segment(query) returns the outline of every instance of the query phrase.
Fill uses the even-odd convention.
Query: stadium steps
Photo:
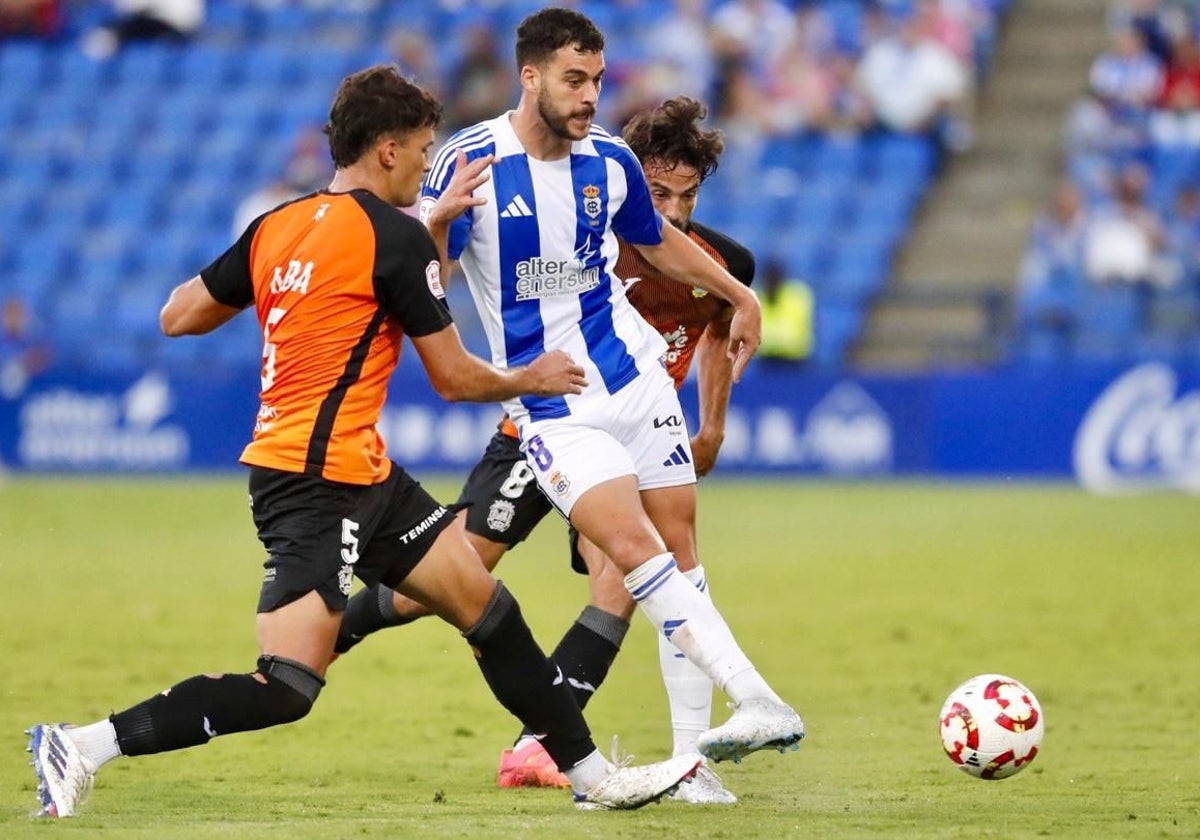
[[[1019,0],[1011,10],[1002,33],[989,79],[976,105],[975,142],[970,151],[948,159],[944,172],[920,209],[911,235],[896,259],[893,275],[873,304],[860,342],[852,351],[851,359],[857,367],[880,369],[922,369],[993,361],[1002,347],[991,333],[1015,281],[1032,220],[1052,192],[1059,170],[1063,121],[1072,101],[1085,90],[1091,62],[1108,44],[1103,5],[1091,0]]]

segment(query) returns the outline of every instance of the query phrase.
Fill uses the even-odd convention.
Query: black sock
[[[413,619],[402,617],[396,612],[392,597],[392,590],[379,584],[359,590],[349,601],[343,617],[334,651],[339,654],[345,653],[367,636],[382,629],[410,623]]]
[[[126,710],[110,716],[122,754],[128,756],[159,753],[203,744],[215,736],[260,729],[301,719],[310,709],[325,680],[298,663],[263,656],[259,661],[259,673],[266,676],[265,684],[251,674],[226,674],[214,676],[194,676]]]
[[[629,623],[622,618],[588,605],[564,636],[550,657],[561,670],[579,708],[584,709],[607,675],[629,627]],[[527,728],[521,732],[521,738],[534,734]]]
[[[542,744],[561,770],[572,767],[595,750],[588,728],[562,674],[537,645],[516,601],[498,581],[495,593],[479,622],[463,635],[476,650],[478,663],[490,688],[501,704],[533,731],[542,735]]]

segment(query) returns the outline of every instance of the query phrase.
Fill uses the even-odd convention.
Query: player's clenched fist
[[[569,354],[561,350],[553,350],[538,357],[526,367],[524,372],[527,384],[527,393],[543,396],[557,396],[567,394],[580,394],[587,384],[582,367],[576,363]]]

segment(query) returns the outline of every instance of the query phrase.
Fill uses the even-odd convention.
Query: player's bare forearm
[[[692,440],[693,459],[698,475],[705,475],[714,467],[725,436],[726,420],[732,382],[732,362],[726,352],[728,337],[728,321],[713,322],[701,337],[697,347],[696,354],[700,424]]]
[[[635,246],[653,265],[673,279],[711,292],[729,302],[734,308],[726,351],[732,361],[732,381],[737,382],[761,342],[761,310],[754,292],[739,282],[698,246],[685,235],[667,224],[663,229],[663,242],[655,246]]]
[[[504,369],[494,366],[466,350],[455,327],[453,323],[437,333],[411,339],[419,354],[435,391],[446,401],[495,402],[526,394],[542,396],[556,396],[581,393],[586,383],[582,369],[565,352],[555,351],[542,355],[526,366]]]
[[[669,277],[679,282],[706,290],[729,302],[735,307],[757,306],[757,300],[751,290],[741,283],[686,235],[670,225],[663,225],[663,242],[655,246],[639,245],[635,246],[648,261]]]
[[[225,323],[242,310],[218,302],[211,295],[200,277],[196,276],[176,287],[171,293],[160,313],[160,327],[163,333],[170,337],[189,335],[202,335],[210,332]]]

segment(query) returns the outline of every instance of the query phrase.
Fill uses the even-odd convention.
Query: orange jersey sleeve
[[[638,250],[622,241],[614,273],[622,279],[628,299],[645,319],[661,334],[668,346],[666,361],[668,371],[679,388],[685,381],[700,337],[709,324],[728,309],[727,302],[704,291],[672,279],[649,263]],[[754,271],[754,260],[749,251],[732,240],[706,227],[693,223],[688,232],[689,237],[716,261],[747,286],[751,284]]]
[[[302,472],[349,484],[374,484],[387,479],[391,465],[376,427],[386,396],[388,382],[397,364],[405,328],[416,335],[431,333],[451,322],[440,293],[436,249],[421,225],[363,190],[342,194],[318,193],[285,205],[257,220],[243,239],[201,275],[217,299],[232,302],[243,296],[248,282],[263,337],[260,406],[252,440],[242,453],[243,463],[292,472]]]

